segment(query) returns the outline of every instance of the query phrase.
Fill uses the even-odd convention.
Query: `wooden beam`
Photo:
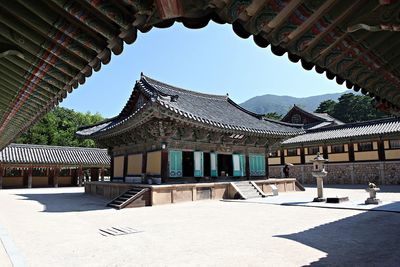
[[[279,12],[275,18],[270,21],[267,25],[271,30],[276,28],[280,26],[295,9],[301,4],[302,0],[292,0]]]
[[[287,42],[289,46],[295,40],[305,33],[313,25],[323,16],[324,16],[326,11],[327,11],[333,7],[337,1],[338,0],[328,0],[323,4],[314,12],[312,14],[308,19],[293,31],[285,38],[284,42]]]
[[[344,12],[339,15],[326,29],[309,42],[306,49],[303,53],[308,53],[324,36],[330,32],[340,23],[345,19],[347,18],[349,14],[353,13],[355,9],[357,9],[365,0],[360,1],[356,0],[358,1],[353,1],[352,5]]]

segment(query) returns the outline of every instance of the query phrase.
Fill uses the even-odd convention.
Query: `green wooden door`
[[[195,151],[194,154],[194,176],[197,177],[202,177],[204,176],[203,167],[204,169],[203,160],[203,152],[199,151]]]
[[[218,166],[217,153],[210,153],[210,169],[211,167],[210,173],[211,177],[217,177],[218,175]]]
[[[251,154],[250,156],[249,154],[250,170],[250,175],[253,176],[265,176],[265,156],[262,154]]]
[[[234,154],[232,155],[233,165],[233,176],[240,177],[244,176],[245,172],[245,159],[244,155],[240,154]]]
[[[182,151],[169,151],[169,177],[182,177]]]

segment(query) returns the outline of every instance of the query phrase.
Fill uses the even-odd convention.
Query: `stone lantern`
[[[312,201],[317,202],[321,202],[325,201],[325,199],[323,195],[323,178],[327,176],[327,171],[325,171],[325,163],[327,160],[322,157],[319,152],[318,152],[316,157],[311,161],[313,164],[312,176],[316,178],[317,182],[317,186],[318,196]]]

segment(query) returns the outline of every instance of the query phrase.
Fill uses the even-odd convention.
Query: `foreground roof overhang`
[[[211,20],[218,23],[230,23],[235,33],[242,38],[253,36],[254,42],[261,47],[271,46],[272,53],[282,56],[286,53],[291,61],[300,62],[306,70],[314,70],[341,84],[345,83],[348,88],[374,97],[378,108],[398,114],[400,105],[400,45],[399,1],[385,0],[366,1],[326,0],[305,1],[272,0],[266,1],[252,0],[207,0],[199,1],[165,0],[150,1],[120,0],[113,1],[101,0],[35,0],[0,1],[0,149],[9,143],[13,138],[25,130],[66,97],[69,93],[103,65],[109,63],[112,53],[117,55],[123,52],[123,43],[131,44],[136,40],[137,30],[147,32],[153,27],[163,28],[172,26],[177,21],[189,28],[204,28]]]

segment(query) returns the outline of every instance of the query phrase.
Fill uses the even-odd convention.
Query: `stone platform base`
[[[211,199],[233,199],[236,191],[229,182],[197,183],[191,183],[153,185],[105,182],[90,182],[85,184],[85,193],[102,196],[109,199],[113,199],[124,193],[128,190],[134,187],[150,188],[150,198],[151,206],[156,205],[192,201]],[[270,185],[275,185],[279,192],[288,192],[301,191],[303,187],[294,178],[287,178],[283,179],[267,179],[253,180],[262,191],[267,194],[272,194],[272,189]]]
[[[365,202],[365,204],[374,204],[376,205],[381,203],[381,200],[374,198],[368,198]]]
[[[324,198],[319,198],[317,197],[313,199],[313,202],[324,202],[327,200]]]
[[[328,198],[326,199],[326,203],[340,203],[344,202],[349,201],[349,199],[346,195],[345,197],[334,197]]]

